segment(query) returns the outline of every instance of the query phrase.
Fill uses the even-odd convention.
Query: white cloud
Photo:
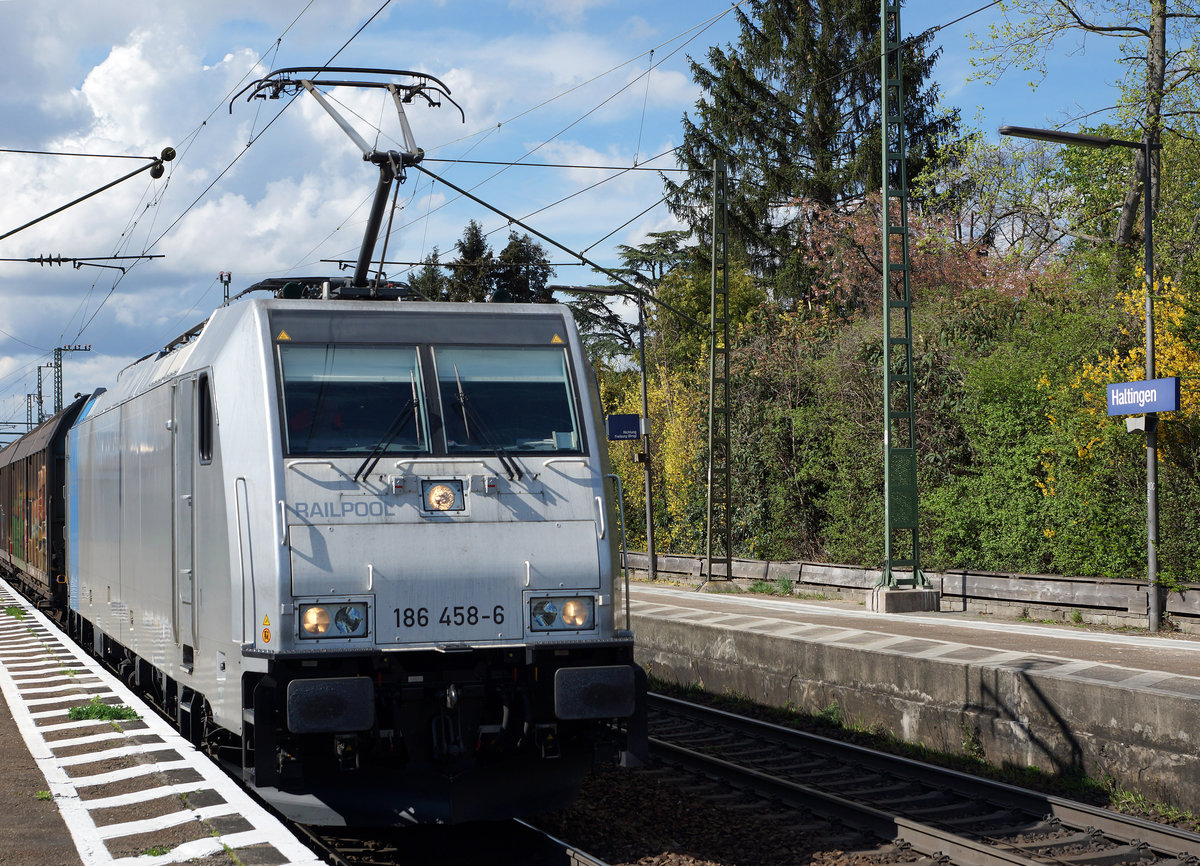
[[[248,6],[239,0],[163,6],[136,0],[115,7],[105,0],[77,0],[72,4],[8,4],[0,44],[9,78],[28,82],[0,99],[23,143],[41,149],[152,155],[171,144],[180,154],[159,182],[144,173],[5,241],[0,256],[137,253],[149,245],[165,258],[138,264],[123,277],[115,270],[0,266],[0,328],[42,348],[77,339],[93,343],[94,352],[70,358],[65,376],[70,393],[108,383],[122,365],[174,337],[220,302],[217,270],[233,271],[235,292],[266,276],[337,271],[320,258],[356,258],[377,171],[307,94],[273,122],[285,102],[239,100],[229,113],[228,99],[261,57],[256,76],[274,67],[317,65],[336,53],[379,6],[378,0],[309,6],[275,50],[274,42],[304,7],[288,0],[268,0]],[[598,174],[575,169],[513,169],[490,179],[500,167],[437,163],[434,156],[507,161],[550,139],[534,161],[629,163],[637,150],[643,103],[648,103],[642,141],[664,141],[693,97],[681,55],[651,73],[648,100],[643,73],[649,57],[621,66],[648,49],[655,32],[682,30],[678,7],[648,7],[623,0],[473,4],[408,0],[394,3],[338,56],[338,64],[421,69],[443,78],[467,113],[466,124],[449,102],[434,110],[416,100],[407,111],[418,144],[429,152],[427,167],[511,213],[522,216],[597,180]],[[501,247],[509,230],[505,220],[410,169],[387,252],[389,260],[418,261],[437,246],[448,259],[468,219],[478,219]],[[0,233],[138,167],[136,162],[0,156]],[[639,171],[531,218],[533,225],[578,250],[611,231],[662,194],[655,174]],[[380,124],[379,148],[398,149],[401,138],[394,110],[381,91],[339,91],[345,114],[372,144]],[[0,418],[24,391],[36,369],[36,353],[0,334]],[[663,217],[656,210],[590,251],[602,259],[625,237]],[[583,116],[632,80],[634,84],[591,116]],[[689,11],[697,22],[714,10]],[[388,266],[393,276],[403,276],[404,266]],[[615,73],[578,86],[615,66]],[[575,268],[560,276],[575,282]]]
[[[590,10],[610,5],[611,0],[510,0],[509,5],[510,9],[531,13],[539,17],[552,19],[572,25],[579,25]]]

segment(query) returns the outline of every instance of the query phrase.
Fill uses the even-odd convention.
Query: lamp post
[[[1153,258],[1151,166],[1151,152],[1162,145],[1152,144],[1149,132],[1138,142],[1115,139],[1109,137],[1024,127],[1002,126],[999,130],[1000,134],[1061,144],[1104,149],[1113,146],[1143,151],[1143,175],[1142,179],[1145,215],[1144,268],[1146,293],[1145,298],[1145,380],[1155,379],[1153,307]],[[1149,616],[1149,630],[1159,631],[1162,605],[1159,595],[1157,554],[1158,532],[1157,454],[1157,412],[1149,412],[1145,417],[1146,451],[1147,537]]]

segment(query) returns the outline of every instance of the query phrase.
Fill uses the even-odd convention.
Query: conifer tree
[[[420,299],[432,301],[443,300],[446,286],[446,277],[442,270],[439,259],[440,254],[436,245],[432,252],[425,257],[421,269],[410,279],[410,286]]]
[[[683,116],[683,141],[676,158],[689,172],[683,182],[665,181],[674,214],[705,238],[709,233],[713,158],[725,160],[729,179],[729,226],[732,246],[744,253],[756,272],[795,280],[805,245],[805,227],[813,206],[845,211],[881,185],[879,0],[750,0],[735,9],[741,31],[737,45],[715,46],[708,51],[707,64],[691,61],[692,77],[704,89],[693,116]],[[937,114],[937,87],[927,79],[941,49],[931,49],[931,32],[907,42],[905,69],[905,116],[909,139],[909,177],[915,177],[925,159],[933,155],[938,142],[957,131],[957,112]]]
[[[445,287],[445,300],[463,302],[483,302],[490,298],[494,285],[494,255],[478,222],[471,220],[465,228],[462,238],[454,244],[459,255],[445,266],[448,272]]]
[[[494,272],[494,290],[491,300],[498,302],[531,303],[553,303],[553,292],[547,289],[547,284],[554,271],[550,265],[545,249],[527,234],[520,236],[514,231],[510,231],[508,244],[499,254]]]

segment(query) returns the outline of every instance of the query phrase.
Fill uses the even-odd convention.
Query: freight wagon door
[[[193,501],[195,448],[195,378],[187,378],[178,380],[175,390],[174,425],[174,547],[175,585],[174,621],[176,641],[184,647],[185,665],[194,647],[194,505]]]

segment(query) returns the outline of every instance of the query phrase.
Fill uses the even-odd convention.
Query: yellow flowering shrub
[[[1167,276],[1156,280],[1153,293],[1155,334],[1155,378],[1177,377],[1181,379],[1180,409],[1177,414],[1183,419],[1194,420],[1200,417],[1200,368],[1200,356],[1180,335],[1187,309],[1182,289]],[[1144,272],[1139,272],[1140,279],[1136,287],[1119,294],[1113,312],[1121,314],[1121,331],[1133,346],[1125,351],[1116,350],[1109,355],[1085,364],[1072,384],[1073,388],[1081,393],[1086,405],[1106,416],[1106,386],[1111,383],[1136,381],[1145,378],[1145,289]],[[1080,456],[1093,445],[1093,441],[1081,446]]]

